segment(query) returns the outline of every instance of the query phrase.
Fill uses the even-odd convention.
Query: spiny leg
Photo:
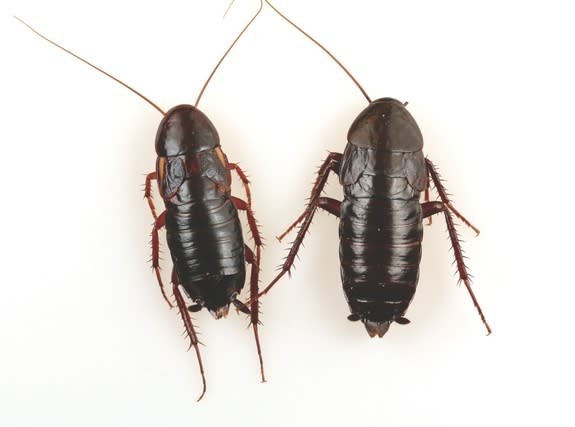
[[[280,240],[300,222],[302,223],[294,241],[282,266],[279,273],[265,289],[258,294],[258,298],[267,293],[285,274],[289,272],[294,262],[300,247],[308,230],[316,210],[320,203],[320,199],[327,200],[327,198],[319,198],[327,181],[330,171],[334,171],[338,175],[342,156],[340,153],[330,153],[319,169],[317,178],[312,189],[308,205],[305,210],[291,226],[278,238]]]
[[[260,365],[260,371],[262,382],[265,382],[265,378],[263,365],[263,361],[258,331],[259,321],[259,301],[254,297],[258,294],[259,286],[259,277],[261,254],[262,241],[261,236],[257,227],[257,223],[250,205],[245,201],[236,197],[232,196],[232,202],[237,209],[246,212],[249,228],[254,239],[256,254],[245,244],[245,261],[251,265],[250,284],[250,294],[249,309],[244,305],[238,301],[234,301],[234,305],[240,310],[250,315],[250,322],[252,326],[256,343]],[[249,198],[249,190],[246,192]]]
[[[251,265],[250,284],[250,305],[249,310],[250,318],[250,322],[252,326],[256,343],[260,367],[260,371],[262,382],[265,382],[264,367],[258,331],[259,321],[259,301],[257,297],[259,289],[259,274],[261,250],[261,246],[256,246],[256,251],[255,256],[251,249],[246,244],[245,249],[245,258],[247,263]]]
[[[152,172],[148,174],[147,174],[145,182],[144,197],[145,197],[147,201],[154,219],[155,220],[157,219],[157,215],[156,211],[151,192],[151,184],[152,180],[156,180],[157,178],[157,174],[156,172]]]
[[[159,239],[158,230],[162,228],[165,224],[165,211],[158,218],[151,193],[151,186],[152,180],[157,179],[157,172],[153,172],[146,175],[144,197],[146,198],[155,222],[152,232],[152,265],[156,275],[161,291],[163,297],[171,309],[173,306],[166,295],[165,291],[159,265]]]
[[[243,184],[246,193],[247,203],[250,207],[250,209],[252,204],[251,195],[251,191],[249,185],[249,180],[247,176],[244,171],[240,168],[238,164],[234,163],[228,163],[229,169],[231,170],[235,170]]]
[[[338,218],[340,218],[341,202],[337,200],[331,198],[325,197],[319,197],[318,200],[318,206]]]
[[[276,238],[280,241],[296,227],[301,222],[302,222],[309,213],[310,206],[312,205],[313,201],[319,197],[327,181],[329,175],[329,171],[334,171],[338,176],[342,157],[342,153],[330,152],[328,156],[324,161],[320,167],[317,174],[318,176],[312,188],[308,204],[306,208],[302,214],[281,234]],[[313,217],[314,212],[312,214]]]
[[[232,201],[237,209],[242,210],[246,212],[249,227],[257,249],[263,245],[260,233],[257,226],[257,222],[253,213],[252,206],[251,190],[249,184],[249,179],[243,170],[235,163],[228,163],[230,170],[235,170],[243,184],[247,200],[246,202],[236,197],[232,196]],[[259,262],[258,267],[259,269]]]
[[[428,178],[427,181],[426,186],[424,192],[424,197],[423,204],[425,204],[429,202],[430,200],[430,195],[429,197],[430,189],[430,181]],[[433,217],[429,216],[427,217],[428,221],[427,225],[432,225],[432,218]]]
[[[247,217],[248,225],[256,246],[257,247],[263,246],[262,238],[257,226],[257,222],[254,215],[250,205],[245,201],[234,196],[231,196],[231,200],[235,207],[239,210],[245,211]]]
[[[441,200],[446,206],[450,210],[466,225],[475,231],[478,236],[480,234],[480,230],[471,224],[460,212],[455,209],[450,200],[446,189],[441,180],[440,176],[432,162],[427,158],[425,160],[427,168],[428,173],[432,180]]]
[[[481,319],[485,326],[489,335],[492,331],[472,290],[471,285],[471,279],[466,267],[460,241],[453,220],[451,213],[446,209],[444,213],[445,218],[456,261],[457,267],[459,273],[460,279],[465,285],[476,309],[477,309]]]
[[[190,340],[190,348],[193,347],[196,354],[202,379],[202,386],[203,384],[202,392],[197,401],[200,401],[203,397],[206,391],[206,382],[204,370],[198,344],[199,342],[193,325],[192,320],[187,308],[183,297],[179,289],[179,282],[177,274],[176,275],[175,270],[172,274],[173,290],[179,311],[185,326],[188,337]]]
[[[155,272],[157,280],[159,284],[161,291],[163,297],[168,304],[170,308],[173,308],[173,305],[170,301],[165,292],[164,286],[161,274],[159,263],[160,258],[159,253],[160,253],[159,246],[159,237],[158,230],[165,226],[165,212],[161,213],[156,219],[151,233],[152,239],[152,266]]]
[[[441,182],[437,173],[432,163],[426,158],[429,174],[443,202],[430,202],[422,204],[423,214],[424,217],[429,217],[436,213],[443,212],[444,214],[449,236],[454,254],[460,281],[464,283],[472,300],[489,335],[492,331],[473,292],[471,285],[471,279],[466,266],[460,240],[450,211],[452,211],[467,225],[479,232],[476,228],[471,225],[467,220],[452,207],[448,198],[446,189]]]
[[[445,205],[441,202],[428,202],[430,201],[421,204],[422,212],[422,217],[430,219],[432,215],[436,214],[445,210]]]

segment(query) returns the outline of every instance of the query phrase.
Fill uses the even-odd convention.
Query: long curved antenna
[[[258,10],[248,23],[242,30],[220,59],[212,71],[201,90],[197,98],[195,103],[195,107],[197,107],[203,94],[212,78],[219,67],[228,54],[249,27],[260,13],[263,7],[263,0],[260,0],[260,6]],[[231,7],[231,5],[227,8]]]
[[[231,1],[226,10],[224,13],[223,17],[224,19],[231,8],[235,1],[236,0],[231,0]]]
[[[314,43],[320,48],[331,58],[337,63],[340,67],[351,79],[359,89],[370,104],[372,102],[370,98],[364,89],[354,77],[347,69],[331,52],[315,39],[305,31],[283,14],[276,8],[267,0],[265,1],[277,14],[294,27],[306,37]]]
[[[145,96],[136,90],[117,78],[107,72],[96,66],[74,53],[53,41],[48,38],[36,30],[31,26],[15,15],[14,18],[24,25],[37,35],[48,42],[53,45],[100,72],[117,82],[141,98],[153,107],[163,115],[166,113],[157,105]]]

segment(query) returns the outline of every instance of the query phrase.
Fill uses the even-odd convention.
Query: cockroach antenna
[[[264,2],[271,8],[282,18],[315,44],[327,54],[332,60],[336,62],[339,66],[348,76],[355,84],[369,103],[373,102],[367,93],[356,79],[346,67],[325,47],[318,41],[281,12],[267,0]]]

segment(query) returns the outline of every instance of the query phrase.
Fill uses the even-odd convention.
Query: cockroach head
[[[175,156],[194,153],[211,149],[219,146],[219,136],[214,126],[207,116],[198,109],[190,105],[179,105],[169,110],[165,115],[158,128],[155,144],[157,155],[163,157]]]
[[[348,132],[348,142],[358,147],[396,152],[413,152],[423,149],[423,139],[419,127],[402,102],[391,98],[382,98],[371,102],[358,116],[352,124]]]

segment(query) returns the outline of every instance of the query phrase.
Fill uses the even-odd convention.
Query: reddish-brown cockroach
[[[221,148],[218,134],[213,124],[197,107],[203,93],[212,77],[224,59],[261,11],[264,4],[260,1],[260,7],[221,58],[206,81],[194,105],[179,105],[165,112],[154,103],[131,87],[46,37],[18,18],[17,19],[40,37],[121,84],[150,104],[164,116],[157,131],[155,146],[157,155],[156,170],[146,176],[145,195],[154,218],[152,233],[152,264],[164,299],[172,307],[170,300],[166,294],[160,272],[159,257],[159,230],[165,226],[168,245],[174,266],[171,277],[175,299],[188,336],[196,354],[202,379],[202,391],[197,401],[205,395],[206,381],[196,333],[189,312],[196,312],[205,307],[216,319],[225,318],[231,304],[250,317],[258,353],[261,379],[265,381],[263,362],[258,332],[259,320],[258,281],[262,242],[252,210],[251,194],[247,177],[237,164],[229,163]],[[237,210],[246,211],[248,224],[255,243],[255,251],[245,244]],[[237,173],[245,188],[246,201],[231,195],[231,170]],[[245,262],[251,265],[249,307],[237,298],[244,285],[246,271]],[[158,215],[152,201],[152,180],[157,180],[159,192],[165,204],[165,210]],[[179,286],[194,303],[187,307]]]
[[[350,72],[324,47],[266,0],[267,4],[279,15],[323,50],[344,70],[362,92],[369,104],[352,123],[347,136],[348,142],[343,154],[331,152],[321,166],[306,209],[279,238],[280,240],[301,222],[301,226],[279,273],[259,295],[267,293],[291,268],[317,208],[321,208],[341,219],[339,224],[341,276],[344,290],[351,313],[347,318],[352,321],[362,320],[370,337],[383,336],[393,322],[403,324],[410,323],[404,316],[415,292],[418,281],[423,233],[422,219],[440,212],[444,215],[455,258],[460,281],[464,283],[488,332],[491,330],[473,293],[460,242],[454,224],[453,215],[479,233],[454,207],[432,162],[423,156],[423,139],[419,127],[403,103],[391,98],[384,98],[372,101]],[[337,173],[344,192],[343,202],[320,196],[330,172]],[[438,192],[440,201],[430,202],[428,197],[429,177]],[[420,194],[425,191],[425,202],[420,204]]]

